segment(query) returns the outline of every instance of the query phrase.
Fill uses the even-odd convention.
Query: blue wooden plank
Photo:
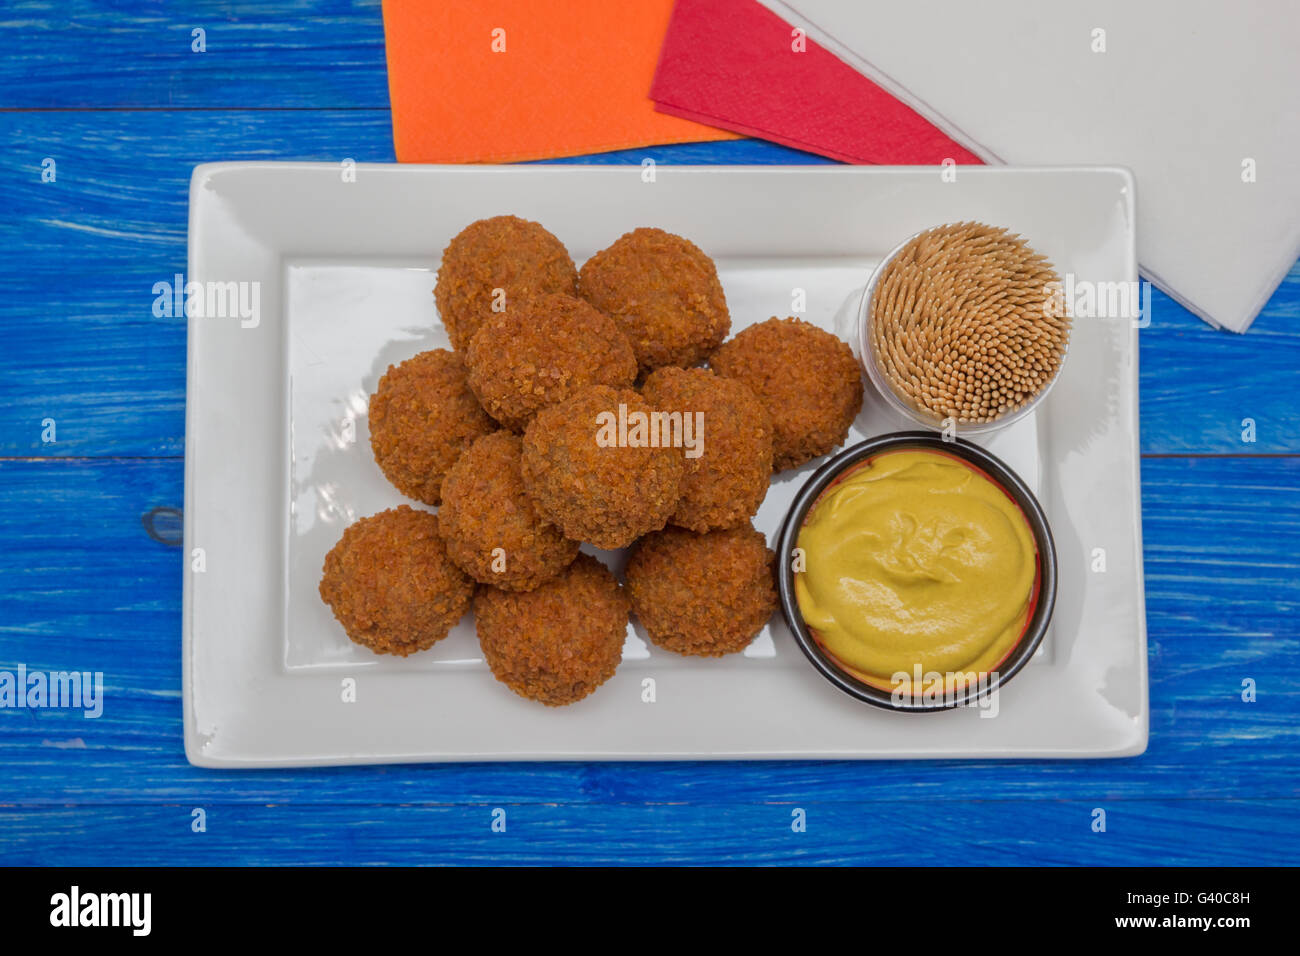
[[[0,351],[0,455],[175,455],[183,452],[184,330],[180,322],[152,316],[153,283],[184,269],[188,179],[194,164],[215,159],[393,160],[387,113],[283,113],[241,111],[154,113],[0,113],[0,139],[22,147],[0,159],[7,182],[0,238],[9,253],[0,263],[0,319],[8,333]],[[1300,452],[1300,407],[1293,399],[1300,377],[1300,267],[1291,273],[1246,337],[1213,331],[1159,292],[1154,296],[1153,325],[1140,333],[1143,451],[1156,454]],[[663,163],[819,162],[818,158],[767,143],[740,141],[634,150],[582,159],[594,162],[638,162],[647,155]],[[55,183],[41,182],[41,161],[48,156],[57,160]],[[56,420],[58,444],[42,443],[42,420]],[[1256,443],[1242,443],[1242,420],[1256,421]]]
[[[697,165],[838,165],[833,161],[815,154],[758,139],[692,143],[644,147],[571,157],[537,160],[530,165],[586,164],[597,165],[641,164],[645,159],[652,159],[658,164]]]
[[[0,107],[31,109],[94,107],[124,108],[388,108],[388,94],[380,0],[297,0],[275,3],[232,3],[227,0],[192,0],[184,4],[74,0],[53,4],[39,0],[7,0],[0,28]],[[196,52],[195,29],[202,29],[204,52]]]
[[[917,808],[909,803],[781,801],[733,806],[517,805],[504,804],[343,806],[193,804],[0,810],[0,863],[7,865],[312,865],[569,864],[592,865],[700,864],[1043,865],[1195,865],[1290,865],[1300,829],[1300,806],[1294,801],[1101,801],[976,802]],[[1105,832],[1093,832],[1096,810],[1105,811]],[[494,811],[504,812],[505,832],[493,832]],[[203,810],[204,832],[193,832],[194,810]],[[792,825],[796,811],[803,811],[805,830],[796,833]]]
[[[1300,402],[1281,396],[1300,394],[1300,264],[1295,263],[1248,331],[1242,334],[1212,329],[1161,291],[1152,289],[1152,325],[1138,332],[1140,355],[1140,419],[1142,451],[1148,454],[1255,454],[1300,453]]]
[[[714,806],[773,801],[910,801],[919,804],[975,800],[1295,798],[1300,761],[1295,741],[1300,719],[1300,644],[1294,622],[1300,609],[1300,458],[1148,459],[1144,468],[1147,593],[1151,656],[1151,746],[1142,758],[1103,762],[775,763],[466,765],[217,773],[187,766],[181,749],[180,551],[150,538],[141,519],[148,510],[182,503],[181,460],[0,461],[0,668],[103,670],[108,688],[102,718],[88,719],[73,711],[0,710],[0,803],[28,806],[176,801],[331,803],[696,803]],[[1258,702],[1243,703],[1239,694],[1245,677],[1258,684]]]
[[[185,764],[180,745],[179,552],[145,535],[143,512],[181,504],[181,460],[83,459],[76,456],[179,456],[183,448],[184,329],[151,316],[152,284],[184,267],[187,182],[192,164],[217,159],[393,160],[378,2],[303,0],[254,5],[202,2],[181,8],[75,0],[59,6],[15,0],[0,24],[0,109],[136,108],[158,112],[0,112],[1,236],[8,254],[0,263],[0,455],[32,457],[0,465],[0,667],[104,669],[110,690],[102,719],[55,711],[0,711],[0,860],[7,863],[330,862],[794,862],[1289,863],[1297,832],[1297,641],[1300,459],[1146,459],[1142,471],[1152,689],[1152,744],[1146,756],[1118,762],[453,765],[248,773],[199,771]],[[1142,449],[1148,455],[1299,453],[1300,270],[1294,268],[1246,337],[1213,332],[1157,291],[1152,326],[1141,333]],[[823,163],[821,159],[770,144],[742,141],[625,151],[563,162]],[[510,832],[492,837],[486,815],[498,804],[510,809]],[[190,807],[209,807],[209,833],[190,834]],[[809,809],[808,833],[789,833],[790,807]],[[208,53],[189,51],[192,26],[205,27]],[[58,161],[58,183],[40,183],[41,160]],[[58,444],[40,441],[42,419],[57,419]],[[1091,810],[1107,809],[1108,833],[1091,833]],[[1244,678],[1258,682],[1257,702],[1240,701]],[[1241,441],[1245,418],[1255,421],[1256,442]]]
[[[23,145],[1,157],[7,187],[1,199],[7,213],[0,220],[0,241],[9,252],[0,263],[0,321],[8,331],[0,360],[0,455],[176,455],[184,453],[185,331],[183,320],[153,316],[153,284],[185,271],[189,178],[195,164],[217,157],[241,159],[351,157],[359,161],[392,161],[388,113],[331,113],[20,113],[0,114],[0,140]],[[55,182],[42,182],[41,165],[44,157],[55,159]],[[55,419],[57,444],[42,442],[44,419]]]

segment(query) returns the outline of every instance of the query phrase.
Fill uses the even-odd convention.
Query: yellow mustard
[[[1037,568],[1035,539],[1019,506],[986,476],[956,458],[938,452],[911,450],[884,453],[857,467],[825,491],[812,508],[796,540],[804,570],[795,575],[796,598],[804,619],[826,650],[868,682],[887,688],[902,686],[913,673],[959,674],[992,671],[1018,643],[1030,613]]]

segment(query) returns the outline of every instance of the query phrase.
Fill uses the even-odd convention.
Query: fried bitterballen
[[[454,465],[443,484],[443,503],[438,513],[439,527],[452,560],[477,581],[506,590],[528,591],[561,573],[578,554],[579,542],[565,538],[555,526],[540,516],[524,488],[520,464],[522,440],[510,432],[500,431],[477,440]]]
[[[444,349],[424,351],[386,371],[369,402],[370,441],[375,460],[387,478],[402,494],[431,505],[440,504],[442,480],[461,453],[477,439],[497,428],[470,390],[461,356]]]
[[[680,447],[649,446],[630,435],[622,435],[617,423],[640,415],[648,418],[654,410],[636,391],[599,385],[586,387],[564,401],[541,410],[527,428],[523,441],[522,469],[525,486],[541,514],[560,528],[566,536],[605,549],[623,548],[645,533],[662,528],[679,503],[684,471],[683,452]]]
[[[684,453],[686,468],[681,499],[669,523],[700,532],[746,524],[757,511],[770,487],[773,456],[773,433],[770,415],[748,386],[739,381],[723,378],[706,369],[665,367],[648,376],[641,392],[654,408],[692,419],[688,422],[698,447]]]
[[[489,317],[472,339],[465,354],[470,386],[488,413],[507,428],[521,432],[539,409],[563,400],[577,390],[593,383],[628,388],[636,379],[637,365],[631,346],[614,321],[583,300],[560,293],[534,297]]]
[[[678,654],[715,657],[744,650],[766,623],[778,604],[774,578],[774,556],[761,533],[748,524],[740,527],[701,534],[673,527],[642,538],[631,552],[625,571],[626,586],[636,615],[655,644]]]
[[[774,428],[774,466],[777,471],[797,467],[842,445],[863,403],[863,387],[860,368],[849,346],[833,334],[797,318],[773,319],[748,327],[720,347],[710,359],[710,366],[721,376],[743,382],[750,387],[771,414]]]
[[[477,632],[483,653],[494,676],[518,695],[552,706],[567,705],[583,698],[612,677],[620,661],[628,623],[629,600],[617,580],[604,565],[590,555],[582,554],[560,575],[527,592],[508,592],[489,587],[480,588],[474,601]]]
[[[640,228],[626,234],[588,260],[581,269],[579,282],[580,294],[602,312],[613,317],[630,341],[643,372],[669,365],[691,367],[706,358],[725,339],[731,324],[724,293],[713,261],[691,241],[657,228]]]
[[[474,221],[452,239],[443,254],[437,276],[434,294],[438,312],[456,350],[465,349],[482,324],[494,313],[539,294],[552,293],[576,294],[577,273],[571,257],[561,242],[541,225],[515,216],[505,215]]]
[[[319,592],[351,640],[377,652],[402,656],[426,649],[445,637],[468,609],[475,585],[449,558],[433,514],[403,505],[361,519],[349,526],[325,559]]]

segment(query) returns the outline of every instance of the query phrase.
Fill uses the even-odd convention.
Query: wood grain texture
[[[136,0],[75,0],[53,4],[39,0],[7,0],[0,35],[0,106],[25,109],[138,108],[387,109],[389,104],[380,0],[282,0],[272,3],[223,0],[189,0],[185,3],[141,3]],[[195,52],[194,29],[203,28],[205,52]]]
[[[12,333],[0,355],[0,455],[176,455],[184,453],[185,329],[183,320],[153,316],[154,284],[185,272],[189,180],[194,166],[213,157],[244,159],[350,157],[360,161],[392,161],[387,114],[337,113],[0,113],[0,140],[20,145],[4,156],[6,214],[0,221],[0,239],[11,252],[0,264],[0,320]],[[294,146],[295,130],[330,130],[311,152]],[[48,417],[57,421],[57,444],[43,443],[41,422]],[[55,182],[42,182],[41,165],[45,156],[55,159]],[[281,127],[275,118],[294,117],[293,130]]]
[[[992,801],[917,808],[906,803],[781,801],[763,804],[630,806],[617,804],[540,806],[503,804],[328,806],[295,803],[258,806],[195,803],[38,809],[0,809],[0,862],[9,865],[110,865],[128,858],[133,864],[280,865],[347,864],[356,865],[548,865],[756,864],[761,865],[1010,865],[1032,860],[1042,865],[1125,865],[1157,859],[1171,865],[1277,865],[1291,863],[1291,848],[1300,832],[1300,810],[1294,801]],[[194,809],[204,810],[206,833],[191,832]],[[1095,809],[1105,810],[1106,832],[1091,831]],[[493,811],[504,810],[506,832],[492,833]],[[806,832],[792,832],[792,812],[804,810]]]
[[[1107,762],[885,762],[444,765],[245,772],[200,771],[186,764],[181,747],[180,550],[148,535],[143,515],[183,504],[184,325],[152,316],[152,284],[184,269],[188,179],[195,163],[225,159],[393,160],[378,4],[312,0],[165,6],[79,0],[58,6],[17,0],[0,23],[0,241],[0,325],[0,668],[103,670],[107,687],[104,715],[0,709],[0,863],[293,863],[1290,863],[1300,827],[1300,627],[1300,456],[1300,438],[1300,270],[1294,268],[1246,336],[1215,332],[1157,291],[1151,326],[1140,333],[1144,528],[1151,671],[1151,746],[1143,757]],[[758,141],[628,150],[564,163],[825,163],[821,158]],[[491,833],[490,811],[507,807],[508,833]],[[208,833],[191,833],[191,809],[207,808]],[[790,832],[791,808],[808,810],[807,833]],[[190,52],[192,27],[205,27],[208,53]],[[1107,833],[1091,832],[1093,808],[1107,809]],[[174,513],[159,513],[156,536],[174,532]],[[57,161],[57,182],[40,182],[44,158]],[[56,419],[57,443],[40,440],[44,418]],[[1240,700],[1245,678],[1259,685],[1255,703]],[[1244,418],[1255,421],[1256,442],[1241,441]]]

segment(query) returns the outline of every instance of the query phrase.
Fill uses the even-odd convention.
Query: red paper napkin
[[[981,161],[912,110],[810,39],[792,34],[792,26],[754,0],[677,0],[664,40],[651,93],[658,111],[762,138],[850,163],[929,165],[948,159],[964,165]]]

